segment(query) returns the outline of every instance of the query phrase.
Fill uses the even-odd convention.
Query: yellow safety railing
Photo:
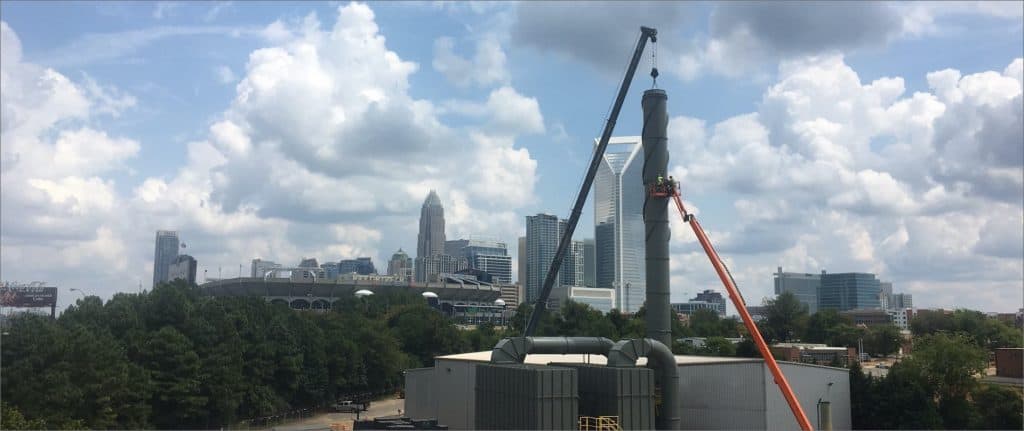
[[[578,430],[595,431],[621,431],[622,429],[619,424],[619,416],[580,416],[578,419]]]

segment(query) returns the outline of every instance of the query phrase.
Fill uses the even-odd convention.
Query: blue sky
[[[106,297],[150,279],[154,230],[177,229],[202,269],[235,268],[255,257],[289,263],[310,255],[323,261],[370,255],[380,268],[396,248],[414,249],[416,217],[426,190],[437,187],[449,216],[448,236],[480,234],[500,237],[514,249],[526,215],[545,212],[566,217],[641,24],[659,27],[658,85],[669,92],[671,169],[726,257],[748,299],[769,296],[775,266],[794,271],[872,271],[914,296],[918,306],[1014,311],[1024,305],[1021,111],[1022,3],[973,3],[541,3],[87,2],[2,2],[4,30],[3,210],[0,279],[25,281],[43,279]],[[672,300],[681,301],[706,288],[719,288],[709,265],[681,224],[674,224]],[[648,51],[617,124],[616,135],[639,134],[639,93],[650,87]],[[586,209],[576,237],[592,237],[592,209]]]

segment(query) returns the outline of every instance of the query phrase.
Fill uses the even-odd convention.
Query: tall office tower
[[[880,283],[873,273],[845,273],[829,274],[824,272],[821,276],[821,286],[818,296],[818,310],[827,309],[835,309],[839,311],[872,308],[880,308],[879,296],[880,292]]]
[[[585,274],[584,261],[585,258],[583,241],[574,241],[570,242],[570,247],[563,262],[560,272],[560,284],[563,286],[571,286],[584,287],[584,272]]]
[[[596,256],[595,239],[584,239],[583,243],[584,253],[584,280],[583,285],[592,288],[596,287]]]
[[[906,309],[913,308],[912,294],[902,293],[892,295],[892,299],[890,304],[890,308],[895,309]]]
[[[176,231],[168,231],[160,230],[156,232],[155,243],[155,248],[153,268],[153,284],[154,288],[158,283],[169,281],[169,272],[170,266],[176,262],[180,245],[179,239]]]
[[[518,268],[517,283],[521,286],[525,286],[527,279],[527,255],[526,236],[518,237],[518,253],[517,251],[518,260],[517,264]],[[522,300],[525,300],[525,292],[524,294]]]
[[[525,285],[526,301],[532,303],[537,300],[551,264],[554,258],[561,237],[566,228],[566,220],[559,220],[557,216],[545,214],[538,214],[534,216],[526,216],[527,281]],[[553,287],[559,286],[557,275]]]
[[[337,279],[340,274],[340,266],[338,262],[328,262],[323,264],[320,264],[320,268],[325,272],[324,278],[328,280],[332,280]]]
[[[783,272],[782,267],[778,267],[777,271],[774,275],[774,284],[775,294],[778,295],[787,292],[793,293],[797,300],[808,308],[808,313],[812,314],[818,311],[818,298],[822,275],[821,274],[799,273]]]
[[[191,255],[178,255],[173,264],[171,264],[168,270],[168,280],[173,280],[180,279],[191,285],[196,283],[197,262]]]
[[[468,265],[465,259],[443,254],[436,254],[428,257],[417,257],[415,261],[415,269],[416,281],[421,282],[437,282],[441,279],[443,274],[454,274],[459,271],[467,269]]]
[[[444,254],[445,236],[445,229],[444,210],[441,202],[435,191],[431,189],[421,208],[421,214],[419,222],[419,228],[417,248],[417,257],[426,257],[434,255]]]
[[[257,258],[252,260],[251,267],[251,277],[256,278],[262,278],[266,276],[269,271],[282,267],[282,265],[271,261],[267,261]]]
[[[879,295],[880,305],[882,309],[890,309],[893,301],[893,297],[892,282],[880,282],[880,293]]]
[[[599,167],[594,185],[596,268],[597,287],[615,288],[615,302],[621,312],[636,313],[644,303],[646,292],[645,253],[645,234],[643,218],[643,205],[645,194],[641,173],[643,162],[643,154],[640,137],[612,137]]]
[[[501,284],[511,284],[512,276],[511,259],[507,251],[507,244],[499,241],[477,237],[478,238],[451,240],[445,242],[445,254],[460,258],[465,258],[469,268],[484,271],[493,277],[493,282]]]
[[[413,274],[413,261],[401,248],[393,254],[388,264],[388,275],[400,277],[401,280],[406,281],[412,280]]]

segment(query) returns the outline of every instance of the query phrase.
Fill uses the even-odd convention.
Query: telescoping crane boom
[[[591,162],[569,218],[566,225],[566,229],[561,238],[553,260],[547,273],[523,336],[532,336],[546,308],[548,299],[577,225],[597,171],[614,129],[620,111],[648,39],[653,43],[657,43],[657,30],[653,28],[641,27],[641,34],[621,85],[609,117],[606,123],[598,145],[593,154]],[[651,75],[657,77],[657,69],[652,69]]]
[[[700,224],[694,215],[687,212],[680,196],[677,185],[670,182],[665,190],[652,190],[651,195],[658,197],[671,197],[674,201],[682,219],[690,225],[721,281],[726,289],[733,304],[740,315],[743,322],[773,376],[775,383],[780,389],[798,423],[802,430],[812,430],[812,427],[796,396],[782,372],[748,311],[736,285],[723,261],[714,248]]]

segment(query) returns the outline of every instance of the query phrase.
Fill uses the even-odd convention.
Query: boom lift
[[[657,29],[641,27],[641,33],[609,117],[606,123],[598,145],[594,152],[592,159],[555,254],[547,273],[525,331],[524,336],[532,336],[547,305],[547,301],[567,251],[600,163],[614,129],[615,124],[648,39],[653,44],[657,43]],[[671,177],[668,182],[648,185],[648,197],[661,199],[672,198],[684,221],[690,225],[706,253],[761,354],[802,430],[809,431],[812,427],[805,413],[745,306],[744,302],[726,266],[714,249],[699,223],[693,215],[687,213],[680,197],[677,185]],[[651,76],[656,80],[658,72],[656,67],[652,67]]]

